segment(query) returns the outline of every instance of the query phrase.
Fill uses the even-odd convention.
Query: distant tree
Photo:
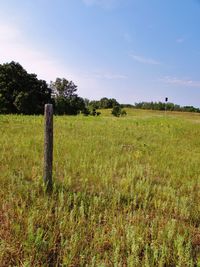
[[[101,98],[99,102],[99,108],[105,109],[109,108],[113,108],[115,106],[119,105],[119,104],[116,99],[113,98],[111,99],[104,97],[105,98]]]
[[[117,106],[114,106],[111,112],[112,115],[116,117],[119,117],[121,114],[121,109],[120,105],[115,105]]]
[[[39,114],[43,113],[44,109],[44,103],[51,103],[51,91],[47,84],[44,80],[38,80],[36,74],[30,74],[18,63],[13,61],[9,63],[0,64],[0,113],[4,113],[6,114],[10,113],[31,114]]]
[[[115,106],[120,105],[117,101],[116,99],[112,98],[110,99],[109,100],[109,108],[113,108]]]
[[[76,115],[81,112],[86,113],[87,113],[84,99],[80,97],[76,94],[77,88],[77,86],[71,81],[66,80],[68,79],[62,78],[57,78],[55,82],[51,82],[50,85],[55,104],[55,110],[56,114],[63,115],[63,114],[72,115]]]
[[[80,112],[85,116],[89,116],[90,114],[90,110],[86,107]]]
[[[88,108],[90,104],[90,100],[86,98],[84,98],[84,102],[86,107]]]
[[[89,102],[89,106],[92,110],[92,108],[99,109],[100,107],[100,101],[94,100],[93,100]]]
[[[105,97],[103,98],[101,98],[99,102],[100,102],[100,108],[105,109],[105,108],[109,108],[109,99]]]
[[[68,79],[62,78],[56,78],[56,81],[54,82],[51,81],[50,83],[50,87],[52,91],[52,95],[56,98],[56,97],[60,97],[69,98],[73,96],[77,96],[78,95],[74,93],[77,91],[77,86],[71,81],[66,80]]]
[[[182,107],[179,105],[173,103],[167,102],[169,103],[157,102],[141,102],[139,103],[135,103],[134,108],[141,109],[161,110],[164,111],[165,109],[169,111],[179,111],[192,112],[196,112],[200,113],[200,109],[192,106],[186,106]]]
[[[127,114],[127,113],[123,108],[121,111],[121,116],[126,116]]]
[[[112,115],[116,117],[125,116],[127,115],[126,111],[123,109],[122,109],[120,105],[115,105],[117,106],[114,106],[111,112]]]
[[[96,116],[96,110],[97,109],[93,108],[90,113],[92,116]]]
[[[132,104],[121,104],[119,105],[123,108],[134,108],[136,107]]]

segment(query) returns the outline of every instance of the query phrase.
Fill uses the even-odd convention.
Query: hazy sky
[[[105,96],[115,98],[122,103],[133,103],[139,101],[163,101],[166,95],[170,101],[182,105],[194,105],[200,107],[200,1],[195,0],[57,0],[1,0],[0,5],[0,63],[9,62],[13,60],[19,62],[27,71],[36,73],[38,77],[49,82],[57,77],[64,77],[74,81],[78,86],[78,94],[89,99],[98,99]]]

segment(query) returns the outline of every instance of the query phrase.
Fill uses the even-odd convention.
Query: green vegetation
[[[119,119],[111,116],[111,110],[102,110],[102,116],[98,117],[71,116],[55,117],[54,124],[55,129],[54,160],[54,192],[51,198],[45,195],[42,178],[43,160],[43,116],[0,115],[0,145],[1,149],[0,158],[0,223],[0,266],[120,266],[200,266],[200,207],[199,203],[200,189],[199,185],[200,173],[200,118],[198,114],[171,113],[166,118],[162,112],[135,110],[128,110],[128,116]]]
[[[110,99],[106,97],[104,97],[99,100],[93,100],[91,101],[87,100],[88,104],[88,106],[93,107],[91,108],[102,109],[109,109],[115,107],[113,106],[117,106],[121,105],[117,102],[117,100],[113,98]]]
[[[117,106],[114,106],[111,112],[112,115],[116,117],[125,116],[127,115],[126,111],[122,109],[120,105],[115,105]]]
[[[42,114],[44,109],[44,103],[51,103],[51,91],[48,87],[47,83],[43,80],[38,80],[37,75],[33,74],[28,74],[27,72],[19,63],[11,62],[12,63],[0,64],[0,113],[7,114]]]
[[[62,115],[66,114],[71,115],[76,115],[80,113],[81,111],[84,113],[86,112],[86,108],[85,104],[84,99],[80,97],[76,94],[77,90],[77,86],[71,81],[69,81],[64,78],[63,79],[57,78],[55,82],[51,82],[50,86],[51,88],[52,96],[56,115]]]
[[[57,78],[55,82],[53,82],[49,85],[43,80],[38,80],[36,74],[29,74],[19,63],[11,62],[12,63],[0,64],[0,114],[27,114],[25,115],[42,114],[44,111],[44,105],[51,102],[54,106],[55,113],[61,115],[65,114],[72,115],[76,115],[80,113],[87,113],[87,109],[83,98],[79,97],[76,93],[77,87],[73,82],[66,79]]]
[[[138,109],[155,110],[160,110],[162,111],[166,109],[166,110],[170,111],[174,111],[191,112],[195,112],[200,113],[200,109],[192,106],[183,106],[183,107],[179,105],[173,103],[167,102],[168,103],[158,102],[141,102],[137,103],[133,104],[135,105],[127,104],[123,104],[120,106],[125,107],[134,108]]]
[[[24,114],[26,115],[43,114],[44,105],[51,102],[54,106],[54,112],[58,115],[77,115],[81,113],[85,115],[97,116],[101,115],[95,110],[100,109],[113,109],[112,114],[117,117],[126,115],[126,111],[121,109],[125,107],[129,108],[157,110],[180,111],[200,113],[200,109],[192,106],[186,106],[182,107],[173,103],[151,102],[143,102],[132,104],[119,104],[116,99],[104,97],[99,100],[94,100],[84,99],[77,94],[77,87],[73,82],[63,78],[56,78],[55,82],[50,82],[49,86],[45,80],[38,80],[36,74],[30,74],[18,63],[13,61],[9,63],[0,64],[0,114]]]

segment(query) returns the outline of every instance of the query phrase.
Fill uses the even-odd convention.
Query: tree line
[[[61,115],[65,114],[70,115],[76,115],[80,113],[87,115],[97,116],[101,113],[96,109],[111,108],[121,105],[114,99],[103,98],[99,101],[89,101],[88,99],[84,99],[77,94],[77,87],[72,80],[70,81],[64,78],[58,78],[53,82],[51,81],[49,85],[45,80],[38,79],[36,74],[30,74],[18,63],[13,61],[9,63],[0,64],[0,114],[25,114],[29,115],[36,114],[42,114],[44,111],[44,105],[51,102],[54,106],[54,110],[55,114]],[[119,110],[113,113],[119,115]]]
[[[0,64],[0,113],[7,114],[42,114],[44,111],[44,105],[47,103],[52,103],[56,114],[64,114],[75,115],[84,110],[85,106],[84,100],[76,94],[77,86],[71,81],[69,81],[64,78],[63,79],[57,78],[56,81],[49,84],[44,80],[38,79],[36,74],[30,74],[18,63],[13,61],[10,63]]]
[[[81,113],[85,115],[99,116],[101,114],[99,109],[112,109],[111,114],[118,117],[126,115],[126,111],[122,108],[129,107],[142,109],[165,110],[165,103],[159,102],[145,102],[135,103],[135,105],[127,104],[120,104],[116,99],[104,97],[99,100],[92,100],[81,98],[77,93],[77,87],[72,80],[70,81],[64,78],[57,78],[49,84],[44,80],[38,79],[36,74],[30,74],[18,63],[13,61],[9,63],[0,64],[0,114],[25,114],[29,115],[36,114],[43,114],[44,110],[44,105],[51,102],[54,106],[54,110],[55,114],[61,115],[65,114],[70,115],[76,115]],[[167,103],[166,106],[167,110],[181,111],[200,112],[200,109],[189,106],[181,107],[172,103]]]
[[[135,105],[127,104],[123,104],[120,106],[128,108],[132,108],[141,109],[154,110],[158,110],[162,111],[166,110],[171,111],[190,112],[195,112],[200,113],[200,109],[192,106],[181,106],[173,103],[167,102],[169,103],[157,102],[141,102],[137,103],[133,104]]]

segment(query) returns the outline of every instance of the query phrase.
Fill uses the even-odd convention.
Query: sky
[[[143,101],[164,101],[167,96],[171,102],[183,105],[193,105],[200,108],[200,0],[65,0],[1,0],[0,5],[0,64],[14,61],[18,62],[30,73],[36,73],[39,79],[44,79],[49,83],[58,77],[72,80],[78,87],[78,94],[84,98],[97,99],[104,97],[115,98],[121,103],[133,103]]]

